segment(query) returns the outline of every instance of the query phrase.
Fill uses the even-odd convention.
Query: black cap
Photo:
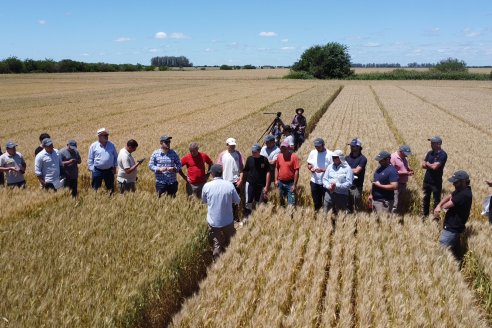
[[[453,175],[447,180],[452,183],[453,183],[457,182],[461,180],[468,180],[470,179],[468,174],[466,171],[460,170],[453,173]]]
[[[376,161],[380,161],[391,157],[391,154],[389,152],[382,150],[384,151],[379,152],[377,156],[374,158]]]

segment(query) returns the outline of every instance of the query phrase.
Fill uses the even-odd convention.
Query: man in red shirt
[[[210,167],[212,166],[213,162],[207,154],[203,152],[199,152],[199,145],[196,143],[191,143],[189,146],[189,153],[182,158],[181,159],[181,163],[183,167],[187,167],[187,175],[185,175],[181,169],[179,172],[180,176],[186,181],[186,191],[189,196],[194,195],[199,198],[201,198],[202,191],[203,185],[207,182],[209,175]],[[208,164],[208,170],[205,170],[205,164]]]
[[[295,206],[296,200],[296,191],[299,174],[300,164],[297,155],[293,153],[293,150],[288,142],[282,142],[280,148],[281,152],[277,159],[275,174],[275,185],[279,188],[280,196],[280,203],[283,207],[285,204],[285,197],[287,197],[288,205],[291,206]]]

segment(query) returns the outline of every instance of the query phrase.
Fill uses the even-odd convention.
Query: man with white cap
[[[235,233],[233,210],[233,204],[240,204],[240,198],[234,186],[231,182],[222,179],[223,171],[222,165],[218,164],[213,164],[210,169],[213,180],[205,184],[203,188],[201,197],[203,202],[208,205],[207,222],[209,227],[208,236],[209,241],[213,248],[213,256],[215,260],[225,249],[229,244],[232,237]]]
[[[181,170],[182,166],[179,156],[175,150],[171,149],[172,136],[164,135],[160,137],[160,142],[161,148],[154,151],[149,161],[149,169],[155,173],[156,183],[156,191],[159,198],[164,194],[175,197],[178,189],[177,173]]]
[[[431,195],[433,195],[434,203],[434,208],[439,202],[440,204],[442,189],[442,180],[444,168],[447,160],[447,153],[442,148],[442,140],[439,136],[435,136],[427,140],[431,142],[431,150],[426,154],[425,158],[422,162],[422,168],[426,170],[423,183],[423,190],[424,194],[423,199],[423,219],[426,219],[430,213],[430,205]]]
[[[296,202],[296,194],[300,165],[297,155],[293,153],[293,150],[288,141],[283,141],[280,146],[281,153],[279,154],[276,165],[275,184],[278,187],[280,196],[280,203],[283,207],[285,204],[285,199],[286,197],[289,208],[295,206]]]
[[[347,211],[349,192],[353,182],[353,173],[351,168],[345,160],[345,156],[341,150],[336,150],[331,154],[333,162],[326,167],[326,171],[323,177],[323,185],[326,190],[324,202],[324,208],[326,212],[332,209],[334,214],[338,214],[339,211]]]
[[[414,172],[409,166],[407,158],[408,156],[412,155],[410,146],[406,145],[401,145],[398,150],[391,154],[390,162],[397,171],[399,176],[398,189],[394,191],[394,197],[393,212],[403,215],[403,201],[407,192],[407,183],[410,176],[413,176]]]
[[[44,138],[41,143],[44,149],[36,155],[35,160],[35,173],[42,187],[47,190],[51,189],[55,191],[61,187],[62,187],[61,176],[61,169],[63,165],[61,158],[59,155],[58,150],[54,149],[53,142],[50,138]]]
[[[260,144],[254,144],[251,148],[252,155],[247,158],[243,171],[246,183],[245,186],[245,209],[244,207],[245,221],[252,211],[254,203],[265,202],[268,197],[268,195],[270,184],[270,165],[268,159],[260,154],[261,148]]]
[[[98,141],[94,142],[89,148],[88,157],[88,168],[92,173],[92,180],[91,184],[93,190],[98,190],[102,185],[103,179],[107,189],[114,193],[114,176],[116,173],[118,152],[117,153],[115,145],[109,141],[109,132],[106,128],[102,128],[97,131]]]
[[[238,194],[240,194],[240,190],[243,183],[243,176],[244,160],[243,156],[236,148],[237,144],[236,139],[231,137],[226,140],[227,149],[220,153],[217,159],[217,164],[221,165],[223,169],[223,173],[222,175],[223,179],[232,183],[235,187]],[[239,209],[237,205],[234,205],[233,208],[235,221],[239,222]]]
[[[64,167],[65,175],[65,187],[68,187],[71,191],[71,195],[75,198],[78,193],[78,165],[81,164],[81,157],[77,148],[77,144],[75,140],[72,139],[67,142],[67,146],[59,152]]]
[[[362,153],[362,142],[359,138],[355,138],[351,140],[352,141],[346,145],[350,145],[350,154],[346,157],[346,161],[350,166],[354,175],[354,180],[349,192],[348,208],[348,212],[352,213],[362,207],[362,197],[366,166],[367,164],[367,159]]]
[[[372,184],[371,194],[368,201],[372,202],[373,211],[377,213],[391,213],[393,208],[394,196],[394,191],[398,189],[398,184],[399,178],[398,173],[394,167],[390,163],[391,154],[388,152],[383,150],[374,158],[380,165],[376,170],[373,177]]]
[[[7,182],[7,186],[12,187],[17,187],[24,188],[26,183],[24,176],[26,168],[26,164],[23,157],[21,153],[17,152],[16,149],[17,144],[12,141],[8,141],[6,145],[6,152],[0,156],[0,172],[6,174]]]
[[[454,185],[455,191],[450,195],[444,197],[434,210],[434,217],[439,218],[443,209],[445,212],[444,225],[440,236],[439,243],[445,247],[449,247],[456,258],[460,260],[463,255],[460,239],[461,234],[463,233],[470,214],[473,198],[470,183],[470,178],[467,172],[462,170],[458,170],[447,180]]]
[[[325,193],[325,189],[323,186],[323,177],[325,173],[327,166],[331,164],[332,159],[331,156],[331,152],[326,149],[324,140],[321,138],[316,138],[313,142],[315,149],[310,152],[307,159],[307,167],[311,173],[310,186],[315,211],[317,211],[323,207]]]

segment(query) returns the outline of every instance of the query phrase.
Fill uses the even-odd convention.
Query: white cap
[[[339,157],[339,158],[343,163],[345,160],[345,156],[342,150],[336,150],[332,152],[332,157]]]
[[[236,141],[237,140],[233,138],[229,138],[226,140],[226,144],[229,145],[237,145]]]
[[[109,130],[108,130],[105,128],[101,128],[97,130],[97,134],[98,136],[102,134],[109,134]]]

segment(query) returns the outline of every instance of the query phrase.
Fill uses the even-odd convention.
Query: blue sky
[[[492,0],[468,1],[396,1],[258,1],[254,0],[244,1],[113,1],[57,1],[23,0],[22,5],[15,1],[3,1],[0,13],[0,60],[14,55],[21,59],[70,59],[89,62],[132,63],[150,64],[150,57],[186,55],[194,65],[290,65],[297,61],[304,50],[313,45],[335,41],[347,45],[353,63],[390,62],[405,65],[412,62],[434,62],[450,57],[461,59],[469,65],[492,65]]]

